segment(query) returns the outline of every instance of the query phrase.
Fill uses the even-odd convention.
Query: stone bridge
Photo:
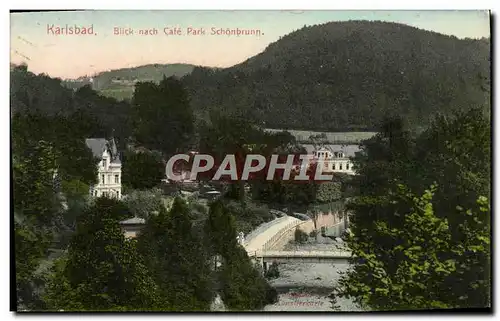
[[[266,272],[268,263],[273,262],[281,263],[292,262],[317,263],[326,263],[330,262],[347,263],[347,259],[352,256],[350,252],[330,251],[282,251],[283,247],[294,238],[295,230],[298,228],[308,234],[315,229],[314,223],[311,219],[305,221],[289,216],[284,216],[266,224],[248,235],[243,245],[247,251],[248,255],[260,264]],[[343,220],[339,220],[332,227],[342,229],[345,225]]]

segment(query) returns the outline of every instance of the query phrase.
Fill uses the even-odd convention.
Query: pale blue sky
[[[55,77],[72,78],[105,70],[135,66],[151,63],[189,63],[200,65],[226,67],[239,63],[264,50],[268,44],[277,40],[282,36],[307,25],[319,24],[331,21],[360,20],[377,20],[397,22],[462,38],[490,37],[489,14],[485,11],[303,11],[299,12],[277,11],[138,11],[100,11],[15,13],[11,14],[11,59],[13,63],[26,62],[31,70],[36,73],[43,72]],[[47,31],[47,25],[93,25],[97,35],[78,36],[72,35],[50,35]],[[260,37],[252,36],[212,36],[208,33],[211,27],[260,29],[262,33]],[[179,27],[185,32],[189,26],[206,28],[207,32],[206,36],[167,36],[163,34],[163,27]],[[155,36],[121,36],[113,35],[113,27],[129,27],[136,29],[156,28],[160,33]]]

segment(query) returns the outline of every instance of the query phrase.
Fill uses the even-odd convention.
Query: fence
[[[267,251],[263,250],[261,251],[255,251],[248,253],[249,257],[261,258],[268,257],[275,257],[288,258],[301,257],[308,258],[306,257],[331,258],[349,258],[352,256],[352,252],[348,251],[316,251],[312,250],[308,251],[298,251],[294,250],[290,251]]]
[[[296,221],[293,221],[289,223],[278,231],[275,235],[264,244],[262,248],[263,250],[267,250],[276,244],[286,233],[290,232],[293,228],[298,226],[304,223],[304,221],[301,221],[297,219]]]

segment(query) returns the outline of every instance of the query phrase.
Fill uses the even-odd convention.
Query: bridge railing
[[[262,248],[264,250],[266,250],[275,245],[277,241],[287,233],[293,228],[298,226],[304,223],[305,222],[297,219],[289,223],[278,231],[275,235],[264,244]]]
[[[248,246],[248,245],[252,239],[267,229],[274,225],[282,222],[288,219],[290,217],[288,216],[283,216],[262,224],[257,227],[256,229],[251,232],[245,237],[244,246]]]
[[[254,251],[248,254],[250,257],[259,258],[280,257],[284,258],[289,257],[329,257],[336,258],[334,257],[343,258],[348,258],[352,257],[352,252],[348,251]]]
[[[352,252],[348,251],[334,251],[336,250],[328,251],[316,251],[312,250],[306,251],[295,250],[291,251],[264,251],[255,254],[256,256],[269,257],[274,257],[272,256],[281,257],[337,257],[351,257]]]

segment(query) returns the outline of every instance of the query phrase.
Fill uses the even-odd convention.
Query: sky
[[[215,67],[227,67],[240,63],[261,52],[271,43],[283,36],[306,25],[320,24],[332,21],[363,20],[374,20],[395,22],[462,38],[490,37],[489,13],[485,11],[149,11],[145,10],[123,11],[99,11],[11,13],[11,48],[10,55],[12,63],[26,63],[30,71],[64,79],[90,75],[103,71],[155,63],[185,63]],[[93,26],[93,34],[85,35],[54,35],[57,26],[64,27],[72,27]],[[255,30],[254,35],[211,35],[211,27],[227,29]],[[133,29],[134,35],[115,35],[115,28]],[[205,29],[205,35],[187,34],[189,27],[193,30],[201,28]],[[157,35],[140,35],[139,30],[150,30],[154,28],[158,31]],[[181,35],[165,35],[164,30],[181,29]]]

